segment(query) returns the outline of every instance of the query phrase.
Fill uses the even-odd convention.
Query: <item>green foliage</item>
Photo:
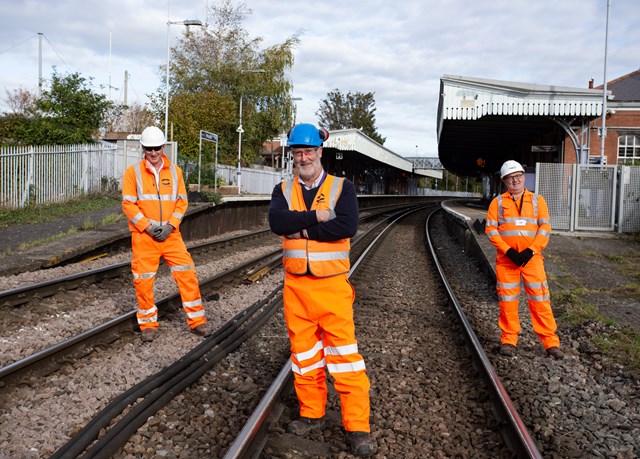
[[[198,158],[199,130],[214,132],[219,136],[219,156],[221,164],[234,164],[237,157],[239,136],[236,130],[240,120],[239,106],[241,96],[243,101],[242,110],[242,163],[252,163],[258,157],[264,141],[272,138],[291,126],[292,103],[290,92],[293,88],[286,74],[293,64],[293,49],[299,42],[298,33],[281,43],[265,49],[260,48],[262,37],[250,37],[243,24],[251,11],[243,4],[236,6],[229,0],[220,0],[210,7],[206,27],[185,29],[184,34],[171,51],[169,91],[169,123],[173,128],[174,140],[180,141],[181,153],[194,160]],[[164,119],[165,107],[165,88],[163,84],[151,98],[151,107],[157,119]],[[164,76],[166,69],[162,68],[158,75]],[[257,69],[264,70],[260,73],[248,72]]]
[[[382,145],[386,140],[377,131],[375,124],[375,105],[374,92],[365,93],[359,92],[343,94],[337,88],[327,94],[327,98],[321,101],[319,110],[316,113],[319,119],[320,125],[330,130],[343,129],[361,129],[364,134]]]
[[[78,73],[61,76],[54,69],[50,89],[43,91],[41,96],[32,107],[28,107],[26,112],[12,116],[7,122],[3,122],[0,132],[1,136],[0,141],[4,144],[40,145],[55,144],[67,144],[90,143],[96,135],[108,110],[113,107],[113,103],[107,100],[105,96],[92,91],[87,80]]]
[[[50,221],[67,216],[81,213],[87,211],[121,205],[121,197],[102,195],[86,195],[63,203],[52,204],[39,206],[31,206],[19,209],[0,209],[0,228],[15,224],[26,224]]]

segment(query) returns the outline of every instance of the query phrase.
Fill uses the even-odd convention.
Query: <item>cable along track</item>
[[[428,225],[421,225],[427,213],[416,211],[396,219],[362,253],[362,257],[354,262],[350,278],[356,289],[355,319],[360,351],[364,356],[372,386],[372,435],[378,446],[377,454],[383,457],[508,457],[514,454],[520,457],[541,457],[518,415],[480,347],[469,353],[465,350],[477,342],[439,265],[430,240]],[[303,439],[286,433],[286,424],[297,415],[297,403],[291,392],[291,377],[286,364],[224,458],[256,457],[255,452],[264,449],[261,457],[289,457],[302,452],[306,457],[337,456],[348,448],[341,426],[338,397],[329,382],[328,423],[324,431]],[[425,235],[435,265],[429,262],[425,249]]]

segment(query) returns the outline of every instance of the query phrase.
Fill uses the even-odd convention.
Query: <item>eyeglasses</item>
[[[314,156],[317,152],[318,148],[316,147],[314,148],[309,148],[293,150],[292,149],[291,153],[293,157],[297,158],[301,157],[304,153],[305,156],[309,158]]]
[[[149,152],[154,151],[158,151],[162,149],[164,147],[162,146],[151,147],[143,146],[144,151],[148,151]]]
[[[523,178],[524,174],[520,173],[521,174],[517,174],[505,177],[504,179],[505,181],[509,181],[520,182]]]

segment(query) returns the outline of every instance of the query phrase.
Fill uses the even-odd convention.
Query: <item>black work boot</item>
[[[300,417],[300,418],[289,423],[287,428],[288,432],[294,434],[298,436],[304,436],[308,434],[313,430],[315,431],[319,431],[324,428],[325,424],[325,418],[316,418]]]
[[[376,452],[370,435],[368,432],[348,432],[348,436],[350,447],[352,454],[363,457],[372,455]]]
[[[157,334],[157,330],[154,328],[147,328],[141,331],[141,338],[142,342],[152,342]]]
[[[564,358],[564,354],[558,346],[554,346],[547,349],[546,348],[546,353],[547,355],[552,357],[557,360],[563,359]]]

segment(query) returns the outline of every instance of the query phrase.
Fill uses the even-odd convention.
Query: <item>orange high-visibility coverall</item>
[[[325,415],[327,396],[325,366],[335,380],[334,386],[340,397],[344,430],[369,432],[370,401],[369,396],[370,383],[366,373],[364,360],[358,352],[353,315],[354,290],[348,280],[350,242],[349,238],[326,242],[301,238],[283,237],[283,263],[285,270],[284,298],[285,314],[291,345],[291,358],[295,389],[300,405],[300,416],[319,419]],[[343,180],[328,174],[317,193],[310,210],[333,210],[342,190]],[[300,183],[295,179],[281,184],[284,197],[292,211],[307,211]]]
[[[557,328],[551,307],[549,290],[541,251],[548,245],[551,229],[549,212],[544,198],[525,189],[522,198],[515,201],[507,191],[492,200],[488,211],[485,232],[497,250],[496,267],[497,291],[500,311],[499,322],[502,343],[516,345],[521,330],[518,314],[518,309],[521,279],[523,279],[534,331],[538,336],[545,349],[559,345],[559,339],[555,332]],[[535,253],[530,261],[523,267],[516,266],[505,254],[510,247],[520,252],[528,247]]]
[[[170,268],[172,275],[178,286],[188,325],[191,329],[206,323],[206,319],[193,260],[187,250],[179,230],[179,226],[188,206],[186,190],[181,169],[172,163],[163,155],[164,164],[158,175],[159,179],[157,183],[155,174],[146,160],[131,166],[125,171],[122,190],[122,207],[129,221],[132,241],[132,260],[131,265],[138,304],[137,319],[141,330],[148,328],[158,328],[157,309],[154,303],[153,286],[161,255]],[[168,224],[176,229],[162,242],[157,241],[144,230],[151,224]]]

